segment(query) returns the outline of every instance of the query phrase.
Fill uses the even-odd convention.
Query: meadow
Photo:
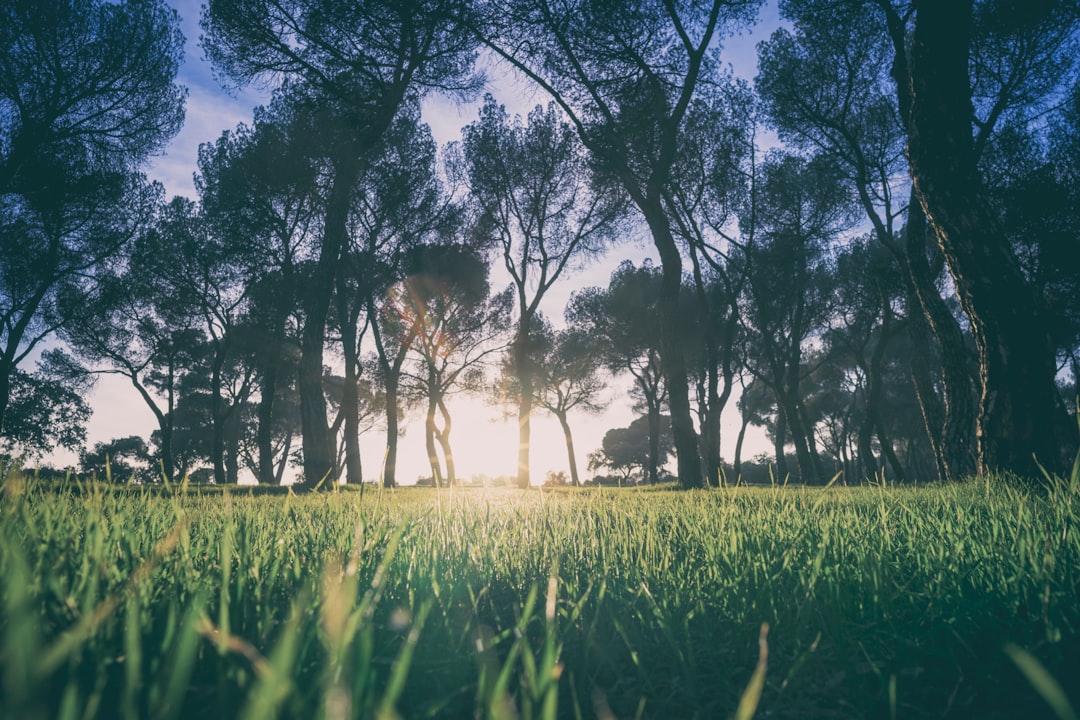
[[[1076,717],[1080,697],[1080,481],[1035,489],[997,478],[923,487],[795,488],[521,490],[354,490],[302,495],[190,486],[136,487],[45,481],[11,472],[4,482],[0,510],[0,717],[21,718],[602,718]]]

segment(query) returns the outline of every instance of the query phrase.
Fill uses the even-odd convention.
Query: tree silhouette
[[[588,160],[570,125],[561,121],[555,105],[534,108],[524,124],[519,117],[512,120],[490,95],[486,97],[479,120],[463,129],[463,163],[471,198],[477,207],[478,233],[492,235],[515,288],[518,311],[517,329],[511,350],[512,365],[520,392],[518,409],[519,443],[517,478],[519,487],[529,486],[530,423],[536,371],[528,354],[541,303],[550,289],[569,269],[606,245],[623,210],[607,189],[590,189]]]
[[[304,487],[315,487],[336,473],[335,448],[328,421],[322,383],[325,334],[339,262],[348,246],[350,212],[356,196],[357,184],[404,104],[429,89],[462,92],[473,90],[477,80],[472,76],[473,41],[454,18],[460,0],[432,0],[404,3],[386,0],[344,4],[327,0],[210,0],[202,9],[203,47],[222,75],[241,85],[260,79],[286,79],[308,110],[306,133],[323,145],[319,153],[326,166],[327,183],[321,236],[310,285],[304,296],[304,316],[299,374],[304,456]]]
[[[46,1],[12,0],[0,8],[0,436],[4,436],[12,375],[29,354],[58,328],[57,294],[85,290],[86,278],[96,266],[118,257],[130,236],[120,219],[126,220],[129,194],[139,195],[138,180],[127,177],[181,128],[185,91],[173,83],[184,49],[176,15],[163,0],[115,3],[102,0]]]
[[[664,363],[681,483],[692,488],[703,482],[696,435],[691,418],[686,363],[677,333],[683,262],[665,204],[687,115],[699,88],[711,80],[718,64],[714,49],[721,34],[751,20],[759,3],[722,0],[678,4],[659,0],[616,4],[600,1],[566,4],[540,0],[521,0],[511,3],[484,3],[485,22],[478,30],[488,47],[550,95],[568,117],[598,165],[627,193],[646,223],[660,257],[663,276],[660,310]]]

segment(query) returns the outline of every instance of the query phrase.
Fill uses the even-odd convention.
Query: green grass
[[[669,490],[344,492],[298,496],[191,488],[116,488],[95,484],[50,484],[12,474],[0,500],[0,718],[359,717],[627,718],[826,717],[1073,717],[1080,704],[1080,493],[1075,483],[1024,491],[997,479],[922,488],[741,488],[694,492]]]

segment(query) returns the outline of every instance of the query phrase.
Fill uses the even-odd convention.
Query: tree
[[[836,320],[824,335],[830,364],[840,370],[851,367],[856,378],[852,401],[859,397],[859,425],[857,433],[858,458],[862,477],[874,477],[880,472],[871,444],[872,438],[876,435],[883,459],[882,466],[887,461],[896,479],[903,482],[906,474],[898,460],[883,418],[889,411],[883,403],[886,391],[885,378],[887,353],[891,352],[908,319],[897,316],[894,308],[902,294],[903,282],[894,259],[883,245],[871,245],[863,239],[853,242],[838,255],[836,274]],[[847,373],[839,372],[838,381]]]
[[[977,435],[979,442],[978,471],[1007,470],[1029,478],[1039,477],[1037,460],[1052,470],[1065,471],[1060,405],[1055,384],[1056,361],[1043,312],[991,207],[978,165],[979,146],[986,134],[972,134],[972,109],[978,105],[979,77],[973,81],[970,71],[977,23],[990,25],[989,44],[1000,41],[1002,54],[986,57],[975,53],[975,60],[995,60],[1021,76],[1009,79],[1022,84],[1030,98],[1012,96],[1009,101],[1042,99],[1060,78],[1038,77],[1039,71],[1063,72],[1068,77],[1071,63],[1056,52],[1076,52],[1076,30],[1080,25],[1080,15],[1073,3],[1046,3],[1031,13],[1012,2],[980,8],[977,18],[972,0],[942,3],[916,2],[906,77],[898,80],[902,92],[911,94],[904,110],[908,131],[908,157],[917,194],[947,262],[979,353],[981,396]],[[1035,32],[1056,42],[1048,58],[1035,58],[1034,73],[1010,64],[1011,34],[1019,45]],[[993,126],[995,105],[986,121]],[[1071,27],[1071,37],[1060,34]]]
[[[80,464],[84,472],[91,473],[100,479],[110,479],[114,482],[138,481],[143,482],[152,481],[154,474],[150,466],[151,456],[145,440],[138,436],[128,436],[94,444],[93,450],[80,453]]]
[[[521,0],[511,3],[485,3],[485,24],[477,29],[490,49],[550,95],[568,117],[598,166],[624,190],[643,217],[660,257],[663,277],[660,307],[664,362],[681,484],[694,488],[703,482],[696,435],[691,418],[686,363],[678,335],[680,293],[683,280],[682,259],[665,205],[687,115],[698,89],[712,80],[718,63],[714,50],[721,34],[751,20],[759,3],[754,0],[717,0],[681,3],[652,0],[612,3],[599,0],[576,3],[556,3],[549,0]]]
[[[255,421],[256,476],[260,483],[277,484],[282,476],[283,464],[275,461],[275,436],[284,430],[278,416],[277,401],[294,391],[300,344],[299,298],[304,269],[314,254],[314,237],[319,231],[319,165],[308,150],[311,142],[303,134],[288,92],[279,92],[268,107],[256,109],[254,126],[239,125],[234,131],[227,131],[214,143],[201,144],[195,185],[199,193],[202,219],[216,237],[229,245],[245,290],[246,300],[239,323],[245,337],[244,351],[256,374],[258,398]],[[291,432],[283,436],[291,445]]]
[[[385,396],[387,447],[383,467],[383,482],[388,488],[396,485],[396,470],[401,372],[419,328],[402,317],[397,308],[387,301],[389,291],[408,274],[404,262],[421,244],[437,244],[459,232],[461,213],[438,173],[435,143],[428,126],[420,122],[419,104],[411,103],[404,107],[387,133],[380,152],[361,176],[352,212],[349,252],[341,259],[336,278],[336,323],[340,332],[345,364],[345,394],[351,396],[358,390],[362,368],[362,344],[368,329],[375,348],[376,366]],[[347,482],[359,483],[359,449],[353,400],[346,398],[344,422]]]
[[[174,414],[183,376],[194,371],[205,372],[205,336],[199,311],[170,279],[162,274],[162,261],[168,258],[175,228],[168,213],[159,213],[152,224],[137,237],[126,264],[99,269],[90,294],[77,293],[62,299],[65,319],[61,336],[93,374],[118,374],[128,378],[157,420],[160,434],[159,448],[164,478],[173,481],[177,469],[172,450]],[[173,205],[172,211],[184,212],[185,204]]]
[[[88,386],[53,370],[50,357],[57,358],[55,351],[51,355],[47,353],[37,372],[29,373],[16,369],[11,378],[10,394],[4,433],[0,438],[0,452],[9,455],[25,455],[39,458],[59,446],[71,450],[78,450],[86,441],[86,425],[91,415],[91,409],[81,395]]]
[[[580,486],[580,481],[569,417],[570,412],[575,411],[593,414],[601,412],[607,404],[599,397],[606,389],[606,385],[599,375],[604,359],[596,340],[579,331],[568,329],[556,333],[546,344],[546,352],[537,360],[538,380],[534,388],[536,404],[553,414],[560,423],[566,445],[572,486]]]
[[[622,480],[627,481],[635,469],[644,470],[651,461],[651,456],[644,441],[649,433],[649,420],[645,417],[638,417],[627,428],[613,428],[605,433],[600,450],[590,456],[590,469],[605,467],[622,473]],[[661,459],[664,463],[674,450],[671,434],[670,418],[662,415],[659,447]]]
[[[554,104],[534,108],[524,124],[520,118],[511,119],[489,94],[480,112],[480,119],[463,130],[462,150],[470,197],[477,206],[479,232],[493,235],[516,292],[519,319],[511,351],[513,368],[520,391],[518,410],[519,440],[517,479],[519,487],[529,486],[530,423],[536,371],[528,355],[541,303],[552,286],[575,264],[597,252],[611,238],[622,210],[619,204],[605,188],[590,188],[588,160],[570,125],[563,122]]]
[[[688,373],[696,388],[700,447],[705,483],[719,485],[721,472],[720,437],[722,412],[734,390],[737,356],[736,346],[739,329],[739,297],[746,280],[745,266],[732,260],[734,250],[753,243],[755,229],[752,223],[747,224],[742,238],[737,231],[740,211],[753,207],[756,157],[753,96],[744,84],[725,78],[719,79],[691,105],[664,202],[676,235],[685,245],[690,264],[690,287],[682,293],[687,312],[681,313],[694,327],[682,331],[692,341],[682,343],[688,352]]]
[[[513,298],[511,288],[492,296],[488,279],[488,266],[477,251],[461,245],[420,246],[405,259],[405,280],[393,290],[392,302],[407,324],[416,329],[412,343],[416,361],[405,372],[406,391],[425,401],[425,443],[433,477],[437,486],[456,483],[456,472],[450,439],[452,420],[446,401],[448,395],[461,390],[478,391],[483,385],[484,369],[495,355],[505,349]],[[437,453],[441,448],[445,465],[444,474]]]
[[[978,471],[999,468],[1037,477],[1032,452],[1061,470],[1060,450],[1070,443],[1058,433],[1064,413],[1055,393],[1053,352],[1041,305],[1026,280],[988,196],[984,152],[1004,125],[1039,126],[1045,114],[1075,82],[1078,11],[1075,3],[1050,1],[1029,9],[1014,2],[980,2],[916,3],[870,0],[838,3],[804,0],[785,5],[816,28],[845,25],[845,16],[857,15],[857,27],[890,49],[884,62],[864,63],[868,67],[890,67],[895,90],[895,112],[903,131],[909,173],[913,179],[917,228],[924,214],[947,267],[975,341],[979,362]],[[909,233],[908,246],[922,238],[918,233]],[[946,363],[952,354],[943,346]]]
[[[167,143],[182,125],[185,91],[173,83],[184,49],[176,15],[163,0],[129,0],[121,3],[102,0],[11,0],[0,9],[0,436],[4,435],[13,374],[34,348],[54,331],[62,319],[56,313],[56,295],[60,288],[78,286],[90,269],[118,255],[129,237],[110,222],[111,207],[123,204],[132,187],[126,175]]]
[[[939,253],[928,262],[928,241],[922,209],[913,194],[904,154],[906,134],[897,106],[895,87],[887,72],[894,49],[888,37],[875,29],[876,10],[869,4],[849,4],[844,11],[823,16],[815,2],[793,2],[785,5],[785,15],[794,23],[793,31],[779,29],[759,49],[759,73],[756,84],[769,116],[782,138],[807,151],[826,153],[837,160],[877,239],[905,268],[905,301],[909,308],[909,334],[921,351],[912,353],[912,379],[918,389],[927,435],[935,450],[939,478],[960,477],[973,471],[976,398],[973,364],[964,333],[935,282],[943,267]],[[933,352],[930,343],[931,332],[940,349],[944,403],[939,398],[927,359]]]
[[[429,89],[463,93],[473,90],[478,80],[472,75],[473,41],[454,17],[461,0],[432,0],[405,3],[386,0],[345,4],[325,0],[210,0],[202,9],[203,47],[222,75],[241,85],[260,79],[289,81],[291,90],[304,99],[308,136],[321,142],[320,158],[325,162],[327,182],[322,229],[309,291],[305,293],[299,381],[303,425],[304,487],[313,488],[335,473],[335,448],[328,422],[322,381],[325,334],[339,262],[348,246],[349,218],[359,179],[403,105]]]
[[[807,425],[799,384],[806,370],[803,362],[808,341],[827,326],[831,310],[831,271],[825,249],[829,241],[847,224],[850,216],[849,197],[844,193],[834,165],[820,157],[808,160],[775,152],[768,157],[763,171],[761,197],[754,214],[759,231],[756,243],[744,250],[747,276],[742,315],[747,348],[744,361],[748,369],[775,393],[785,427],[792,435],[803,483],[824,482],[824,472],[813,446],[813,429]],[[784,445],[778,441],[778,454]]]
[[[650,459],[646,467],[649,483],[659,482],[659,468],[663,464],[660,455],[660,417],[666,394],[659,336],[661,319],[658,310],[663,273],[648,262],[637,268],[629,261],[623,261],[613,273],[607,288],[585,288],[573,294],[564,314],[571,329],[594,340],[608,370],[614,373],[628,372],[634,380],[631,396],[648,419],[648,446]]]

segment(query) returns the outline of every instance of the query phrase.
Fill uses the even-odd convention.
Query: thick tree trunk
[[[942,381],[945,396],[944,419],[934,430],[932,443],[939,446],[942,454],[941,463],[945,464],[945,478],[956,479],[972,474],[975,470],[976,389],[963,331],[953,314],[941,296],[934,281],[934,273],[927,259],[927,229],[926,218],[917,193],[913,186],[909,206],[906,233],[906,258],[908,283],[940,348],[942,367]]]
[[[917,3],[910,64],[911,96],[908,155],[915,187],[953,278],[963,308],[971,326],[979,356],[981,394],[977,430],[979,472],[1010,471],[1026,478],[1040,476],[1033,455],[1053,471],[1065,470],[1055,420],[1057,410],[1054,353],[1039,306],[1008,243],[987,202],[974,151],[971,127],[972,105],[969,72],[969,53],[972,18],[972,0],[923,0]]]
[[[679,483],[684,488],[701,487],[704,481],[697,437],[691,414],[687,365],[679,330],[681,323],[679,301],[682,283],[682,260],[668,221],[659,197],[655,197],[641,207],[660,258],[662,271],[661,291],[658,303],[661,323],[661,345],[674,443],[677,457]]]
[[[304,309],[305,319],[301,342],[301,353],[298,381],[300,396],[304,476],[300,485],[306,489],[331,486],[337,474],[335,444],[329,428],[323,386],[323,357],[326,324],[340,259],[346,246],[348,233],[347,222],[352,193],[359,171],[359,163],[346,155],[335,169],[334,178],[327,202],[324,228],[319,257],[305,295]]]

